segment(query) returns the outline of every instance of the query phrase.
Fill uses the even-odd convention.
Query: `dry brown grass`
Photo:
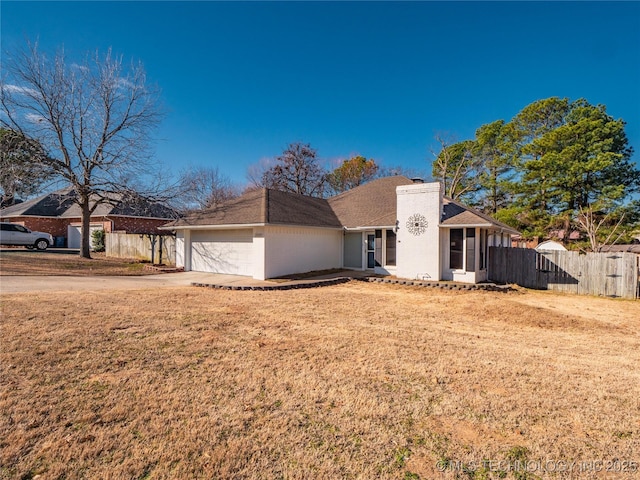
[[[323,289],[274,292],[223,291],[192,288],[67,294],[23,294],[2,296],[0,372],[0,477],[5,478],[214,478],[363,478],[501,478],[499,470],[455,470],[461,461],[467,468],[482,460],[640,461],[640,302],[579,297],[580,311],[559,307],[577,297],[538,293],[444,292],[424,289],[353,282]],[[540,478],[593,478],[590,471],[561,475],[536,471]],[[599,474],[596,478],[634,478],[634,474]],[[505,472],[507,478],[537,478],[520,472]],[[449,470],[439,473],[436,462],[450,460]]]
[[[104,253],[92,253],[92,259],[85,259],[76,254],[29,251],[21,249],[1,249],[0,254],[0,275],[61,275],[65,276],[76,275],[90,276],[99,275],[146,275],[156,273],[144,269],[144,264],[136,260],[132,260],[112,258],[107,258]]]

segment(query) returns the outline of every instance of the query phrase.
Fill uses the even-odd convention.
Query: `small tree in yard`
[[[97,252],[104,252],[106,247],[105,243],[105,239],[106,235],[104,230],[101,229],[92,231],[92,236],[93,250]]]
[[[69,61],[62,50],[51,57],[39,51],[37,44],[29,44],[27,48],[3,58],[3,77],[0,84],[1,126],[38,141],[53,158],[47,156],[34,160],[44,172],[50,170],[67,182],[76,191],[75,200],[82,212],[82,239],[80,255],[90,259],[90,217],[99,204],[110,201],[114,192],[141,191],[141,183],[154,169],[150,162],[149,145],[151,131],[161,120],[158,90],[147,84],[144,68],[139,62],[127,65],[110,51],[88,55],[79,63]]]

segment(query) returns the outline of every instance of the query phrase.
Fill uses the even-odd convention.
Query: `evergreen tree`
[[[475,134],[475,139],[472,149],[472,153],[479,165],[480,173],[478,179],[479,189],[475,203],[477,207],[490,214],[494,214],[509,205],[513,198],[514,187],[513,182],[514,170],[513,166],[514,156],[514,148],[509,139],[509,129],[502,119],[480,127]]]

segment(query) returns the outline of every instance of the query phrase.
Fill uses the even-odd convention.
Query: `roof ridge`
[[[353,188],[344,191],[336,195],[331,196],[326,199],[328,201],[335,200],[352,193],[355,190],[359,189],[363,187],[369,186],[374,183],[382,181],[390,181],[390,179],[394,179],[403,178],[409,181],[412,180],[404,175],[388,175],[388,176],[376,178],[361,184]]]

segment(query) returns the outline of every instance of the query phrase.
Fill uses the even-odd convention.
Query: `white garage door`
[[[241,229],[243,230],[193,231],[191,237],[192,248],[191,263],[191,270],[195,271],[253,276],[254,271],[253,264],[253,229]]]
[[[81,249],[81,225],[69,225],[67,231],[67,248],[76,249]],[[101,230],[104,228],[102,224],[90,224],[90,247],[93,251],[93,240],[92,236],[93,232],[97,230]]]

